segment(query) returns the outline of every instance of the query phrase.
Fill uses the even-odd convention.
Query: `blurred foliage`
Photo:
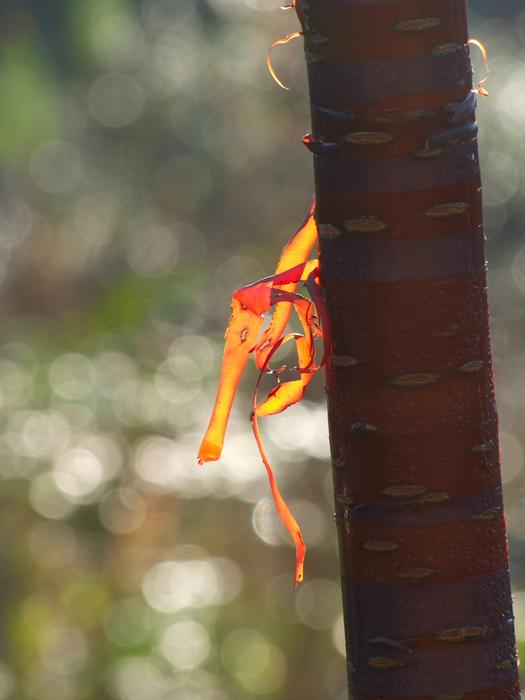
[[[279,91],[266,73],[264,58],[270,41],[296,28],[295,18],[267,0],[18,0],[0,5],[0,279],[2,284],[0,370],[1,569],[0,699],[35,700],[225,700],[241,698],[345,698],[345,668],[325,412],[320,384],[310,389],[307,402],[274,419],[266,439],[279,477],[309,544],[305,585],[292,591],[293,551],[275,513],[248,424],[249,380],[235,410],[223,460],[199,470],[194,458],[213,398],[231,289],[272,271],[273,262],[307,209],[312,189],[311,162],[299,139],[309,126],[303,54],[299,45],[276,51],[275,64],[293,90]],[[480,118],[496,366],[519,639],[525,644],[525,540],[523,451],[525,398],[525,249],[521,236],[525,191],[522,125],[525,114],[525,15],[516,4],[471,2],[472,33],[486,43],[491,60],[490,96],[481,103]]]

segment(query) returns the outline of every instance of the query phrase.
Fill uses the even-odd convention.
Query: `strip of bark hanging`
[[[271,49],[277,46],[284,45],[297,38],[301,36],[301,32],[294,32],[280,39],[273,42],[268,50],[267,55],[267,66],[270,73],[275,82],[284,90],[290,90],[280,79],[275,71],[271,58]]]
[[[271,490],[279,516],[290,534],[296,548],[296,562],[294,580],[296,586],[303,581],[306,548],[299,526],[280,492],[263,445],[258,425],[258,418],[277,414],[300,401],[315,372],[325,363],[331,342],[330,326],[325,305],[318,286],[318,261],[308,259],[317,236],[313,206],[299,230],[283,250],[275,274],[235,291],[232,300],[232,315],[226,334],[224,354],[216,401],[208,428],[200,447],[198,458],[200,464],[219,459],[223,447],[226,429],[234,398],[250,354],[253,354],[259,370],[259,378],[254,392],[253,407],[250,418],[256,442],[268,476]],[[277,351],[288,341],[296,342],[298,363],[294,369],[299,373],[299,379],[279,382],[263,402],[257,403],[257,393],[264,373],[282,374],[271,370],[270,362]],[[303,329],[303,334],[284,332],[292,310],[295,309]],[[316,364],[314,340],[321,338],[325,348],[321,361]],[[269,327],[260,335],[264,315],[270,308],[274,309]],[[304,282],[312,301],[296,293],[298,282]]]

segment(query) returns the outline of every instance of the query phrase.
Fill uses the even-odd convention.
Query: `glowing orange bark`
[[[307,260],[318,235],[311,207],[308,217],[296,234],[284,249],[275,274],[235,291],[232,300],[232,314],[225,338],[225,347],[217,397],[209,425],[198,454],[199,464],[219,459],[223,446],[226,429],[234,398],[249,356],[253,352],[260,374],[255,391],[251,421],[255,437],[269,480],[278,513],[293,539],[296,550],[296,562],[295,581],[296,585],[303,580],[303,566],[306,550],[299,526],[286,504],[278,488],[268,459],[264,450],[257,422],[258,417],[271,415],[281,412],[301,399],[315,372],[322,366],[331,339],[324,303],[318,287],[318,260]],[[294,369],[299,372],[299,379],[278,383],[263,403],[257,404],[257,392],[262,376],[269,371],[269,362],[282,345],[292,340],[297,344],[298,365]],[[296,333],[283,334],[293,307],[297,312],[305,335]],[[325,346],[322,362],[315,364],[314,338],[322,338]],[[271,307],[275,307],[271,323],[259,338],[264,315]],[[296,293],[297,286],[300,281],[304,281],[313,301]],[[279,370],[274,373],[279,376]]]

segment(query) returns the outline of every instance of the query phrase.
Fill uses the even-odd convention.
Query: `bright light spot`
[[[161,651],[165,658],[175,667],[183,670],[187,670],[196,668],[205,662],[210,652],[211,648],[209,636],[204,627],[194,621],[184,620],[170,625],[163,634],[160,644]]]
[[[43,473],[32,479],[29,488],[28,498],[32,506],[37,513],[51,519],[60,519],[68,516],[75,510],[75,506],[58,488],[53,474],[49,473]]]
[[[123,463],[123,456],[121,444],[115,438],[99,434],[81,433],[76,436],[72,442],[72,446],[85,450],[94,454],[101,464],[102,464],[106,481],[117,476]]]
[[[61,452],[70,439],[71,433],[69,423],[63,415],[57,412],[20,411],[14,414],[8,422],[5,435],[6,443],[12,451],[25,457],[42,459],[51,458]]]
[[[264,497],[258,501],[253,510],[252,523],[255,532],[261,540],[270,545],[279,545],[283,543],[285,536],[285,529],[281,522],[273,499],[269,497]]]
[[[287,669],[286,659],[280,650],[275,646],[268,643],[264,636],[254,630],[242,629],[230,633],[223,643],[221,650],[221,656],[224,666],[236,679],[240,686],[249,692],[258,695],[265,695],[273,693],[280,689],[286,681]]]
[[[231,602],[242,592],[243,578],[240,569],[233,561],[223,558],[206,559],[202,558],[181,558],[177,560],[161,562],[150,569],[144,578],[142,588],[146,600],[151,607],[162,613],[172,613],[189,608],[201,608],[213,605],[223,605]],[[192,548],[182,556],[193,556],[198,553],[201,557],[203,553],[200,549],[194,553]]]
[[[281,450],[286,452],[286,460],[299,462],[304,461],[305,455],[321,459],[329,459],[328,429],[325,409],[311,402],[304,401],[300,404],[296,404],[283,413],[271,417],[271,429],[267,430],[268,440]]]
[[[61,141],[48,141],[40,146],[33,154],[30,164],[30,171],[37,185],[44,191],[51,194],[64,194],[75,188],[80,182],[84,173],[81,155],[71,144]]]
[[[296,602],[296,609],[299,619],[306,625],[314,629],[328,629],[334,625],[337,618],[341,611],[341,595],[339,587],[331,581],[323,579],[319,579],[306,582],[302,584],[297,593]]]
[[[97,491],[105,479],[104,469],[98,457],[90,451],[80,448],[67,449],[59,457],[54,466],[54,478],[59,489],[74,502],[83,503],[90,502],[97,497]]]
[[[119,73],[108,73],[97,78],[92,85],[88,94],[88,102],[92,114],[102,125],[115,128],[128,126],[137,120],[141,114],[144,106],[144,92],[137,80],[131,76]]]
[[[227,480],[233,484],[243,484],[256,481],[267,481],[266,473],[262,462],[256,447],[251,431],[245,431],[235,433],[231,429],[235,425],[231,425],[227,440],[220,461],[220,469],[223,479]]]
[[[252,523],[255,533],[266,543],[272,545],[290,544],[290,538],[278,515],[273,498],[266,496],[259,500],[253,509]],[[289,507],[301,528],[304,539],[309,545],[317,545],[323,540],[326,533],[326,519],[320,508],[308,501],[289,501]]]
[[[187,403],[191,401],[200,393],[201,387],[201,373],[197,365],[191,357],[183,356],[175,356],[168,359],[159,366],[155,378],[155,385],[159,394],[171,402],[178,404]]]
[[[157,564],[146,574],[143,583],[143,592],[146,600],[151,607],[162,613],[173,613],[186,608],[201,608],[221,602],[222,583],[220,571],[212,562],[205,560],[187,560],[185,561],[168,561]]]
[[[173,342],[168,352],[168,358],[175,360],[181,358],[191,358],[198,368],[201,376],[205,376],[215,371],[215,365],[219,354],[215,344],[209,339],[204,336],[196,335],[183,335]]]
[[[177,445],[171,440],[160,436],[148,437],[140,442],[136,450],[134,460],[134,466],[137,473],[144,481],[167,490],[183,491],[186,484],[186,471],[183,465],[181,455]],[[193,470],[197,472],[196,460],[193,462]],[[191,483],[192,476],[191,471],[187,476]],[[198,478],[196,473],[194,478]]]

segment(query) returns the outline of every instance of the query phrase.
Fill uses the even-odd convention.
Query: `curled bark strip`
[[[297,265],[306,262],[317,239],[317,228],[314,217],[315,204],[314,200],[307,216],[291,240],[284,248],[276,268],[276,275],[292,268]],[[265,362],[268,355],[277,339],[281,337],[287,325],[293,306],[292,302],[280,302],[275,306],[270,324],[257,341],[255,348],[255,355],[257,367],[261,369]],[[281,290],[295,293],[298,284],[293,282],[280,286]]]
[[[475,39],[468,39],[468,45],[473,45],[477,47],[481,52],[483,63],[484,63],[487,75],[478,83],[477,92],[484,96],[488,96],[488,92],[484,86],[488,80],[489,74],[488,55],[485,47],[479,40]]]
[[[285,84],[281,82],[274,69],[271,59],[271,49],[279,45],[283,45],[288,43],[296,38],[302,36],[302,32],[294,32],[280,39],[273,42],[267,52],[267,66],[271,76],[274,80],[281,88],[285,90],[290,90]]]
[[[314,374],[326,361],[331,345],[331,331],[325,303],[318,282],[318,260],[307,260],[317,236],[313,204],[309,214],[296,234],[284,249],[275,274],[235,291],[232,300],[232,316],[226,334],[225,348],[217,397],[208,429],[200,447],[198,458],[200,463],[219,459],[221,453],[227,424],[235,394],[250,354],[254,354],[259,371],[259,377],[254,394],[251,422],[256,442],[267,473],[273,497],[280,517],[292,537],[296,550],[295,585],[303,581],[303,568],[306,549],[299,526],[280,493],[261,439],[257,421],[259,417],[272,415],[281,412],[301,399]],[[257,403],[257,394],[263,374],[272,373],[270,362],[277,351],[288,341],[294,341],[297,347],[298,365],[294,368],[299,374],[299,379],[278,383],[262,403]],[[296,312],[304,332],[283,334],[293,308]],[[314,342],[317,337],[323,340],[324,352],[320,363],[315,362]],[[259,336],[263,321],[263,314],[273,307],[274,314],[269,327]],[[311,296],[311,301],[296,293],[298,282],[304,282]]]

